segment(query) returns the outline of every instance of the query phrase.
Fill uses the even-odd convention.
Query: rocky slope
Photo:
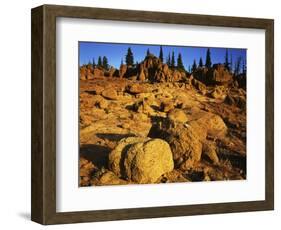
[[[84,66],[80,68],[80,186],[147,183],[187,182],[192,181],[238,180],[246,178],[246,91],[240,87],[233,76],[224,69],[222,65],[216,65],[210,70],[199,69],[192,74],[170,68],[152,55],[148,55],[144,61],[136,66],[121,66],[119,70],[113,68],[106,70]]]

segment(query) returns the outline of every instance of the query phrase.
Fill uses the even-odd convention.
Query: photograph
[[[79,41],[78,45],[79,55],[79,142],[79,186],[123,185],[134,184],[153,184],[179,182],[206,182],[211,181],[246,180],[246,161],[247,157],[246,148],[246,109],[247,49],[240,49],[228,47],[211,47],[177,46],[161,44],[131,44]]]

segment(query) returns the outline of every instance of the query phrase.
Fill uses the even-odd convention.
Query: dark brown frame
[[[133,219],[208,214],[266,210],[274,210],[274,71],[274,21],[270,19],[265,19],[230,17],[186,14],[123,10],[66,6],[45,5],[32,9],[32,104],[32,160],[31,213],[31,220],[43,224],[56,224],[82,222]],[[266,71],[265,75],[266,81],[266,149],[265,153],[266,157],[265,165],[266,171],[265,201],[257,201],[226,203],[191,205],[139,208],[97,211],[85,211],[57,213],[56,208],[56,21],[56,17],[64,17],[127,21],[136,22],[165,23],[212,26],[264,29],[266,34],[265,44],[266,50],[265,61]]]

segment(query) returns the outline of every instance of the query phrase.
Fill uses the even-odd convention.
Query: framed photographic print
[[[274,21],[269,19],[246,18],[108,9],[66,6],[44,5],[32,10],[32,211],[31,219],[42,224],[52,224],[193,215],[251,211],[270,210],[274,208],[274,39]]]

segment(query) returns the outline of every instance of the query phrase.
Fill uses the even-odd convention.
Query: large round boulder
[[[133,144],[128,149],[124,162],[125,170],[127,178],[135,182],[140,183],[152,183],[156,182],[159,177],[168,172],[172,171],[174,167],[173,156],[169,145],[166,141],[159,139],[151,139],[146,141]]]
[[[125,177],[123,164],[125,156],[129,147],[133,144],[137,143],[138,142],[142,142],[146,140],[148,140],[148,138],[138,137],[127,137],[129,138],[124,138],[120,140],[116,147],[113,149],[109,155],[109,169],[113,171],[117,176],[121,177]]]

